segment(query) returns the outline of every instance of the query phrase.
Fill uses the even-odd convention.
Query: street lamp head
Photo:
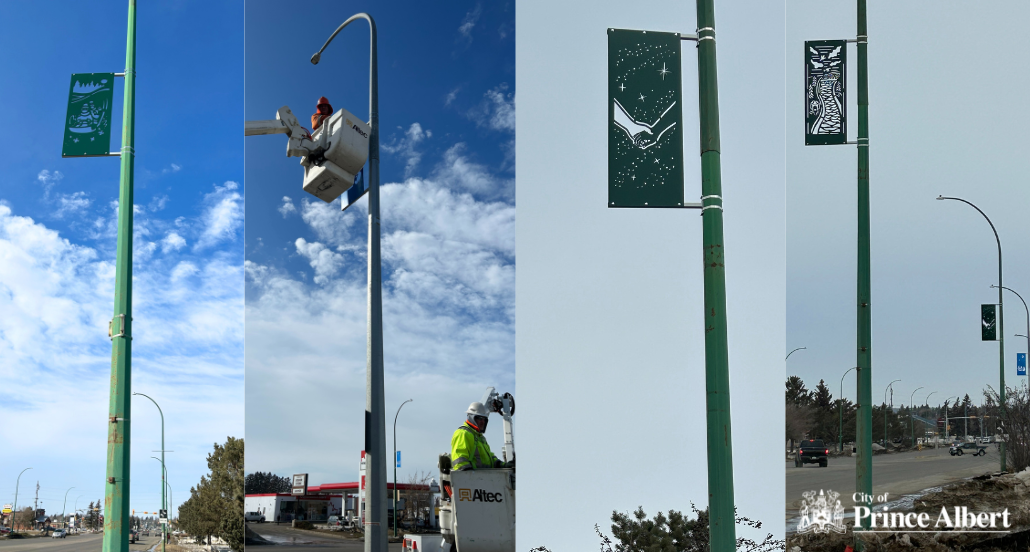
[[[311,58],[310,60],[313,65],[317,65],[319,63],[320,59],[320,53],[315,53]]]
[[[940,195],[935,199],[939,200],[943,200],[945,198],[941,195]]]

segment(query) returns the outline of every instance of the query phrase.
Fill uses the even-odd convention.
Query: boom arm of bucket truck
[[[515,410],[515,402],[513,397],[510,393],[498,394],[494,387],[488,387],[481,401],[490,412],[495,412],[501,415],[503,419],[504,429],[504,448],[503,453],[505,461],[512,461],[515,457],[515,453],[513,441],[513,431],[512,416]]]

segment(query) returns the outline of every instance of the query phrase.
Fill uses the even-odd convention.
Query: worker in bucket
[[[319,98],[316,108],[316,113],[311,116],[312,132],[313,132],[319,128],[324,120],[328,119],[333,114],[333,109],[327,98],[323,96]]]
[[[451,445],[451,466],[453,470],[461,470],[491,468],[514,467],[514,459],[508,462],[503,462],[494,456],[491,451],[484,435],[487,426],[489,413],[485,406],[479,402],[472,402],[468,409],[466,422],[453,433]]]

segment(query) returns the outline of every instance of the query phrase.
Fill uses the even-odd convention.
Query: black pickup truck
[[[820,438],[801,441],[799,448],[795,457],[795,466],[800,467],[808,463],[817,463],[822,467],[827,467],[828,463],[828,449]]]

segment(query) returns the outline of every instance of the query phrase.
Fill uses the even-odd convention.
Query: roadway
[[[975,476],[998,471],[1000,463],[998,452],[994,445],[990,445],[985,456],[976,457],[969,454],[951,457],[945,447],[934,449],[877,455],[873,455],[873,496],[889,493],[887,500],[892,501],[927,489],[962,480]],[[830,490],[840,493],[841,505],[850,512],[854,505],[852,498],[856,488],[856,457],[830,457],[827,468],[821,468],[816,464],[809,464],[797,469],[792,460],[785,463],[786,479],[786,516],[789,521],[799,515],[803,492],[809,491]]]
[[[85,534],[71,535],[65,538],[40,537],[36,538],[14,539],[6,539],[0,540],[0,552],[26,552],[35,551],[58,552],[100,552],[103,547],[103,534],[99,533],[95,534]],[[136,543],[130,545],[130,551],[135,552],[145,552],[160,542],[160,537],[150,536],[152,537],[143,537]]]
[[[343,533],[335,532],[305,530],[292,528],[288,523],[279,524],[267,523],[247,523],[247,527],[252,531],[273,544],[267,546],[270,552],[300,552],[314,548],[332,548],[336,550],[359,552],[364,552],[364,540],[347,537]],[[389,552],[402,552],[402,543],[389,543],[388,548]],[[248,548],[265,545],[247,544]]]

